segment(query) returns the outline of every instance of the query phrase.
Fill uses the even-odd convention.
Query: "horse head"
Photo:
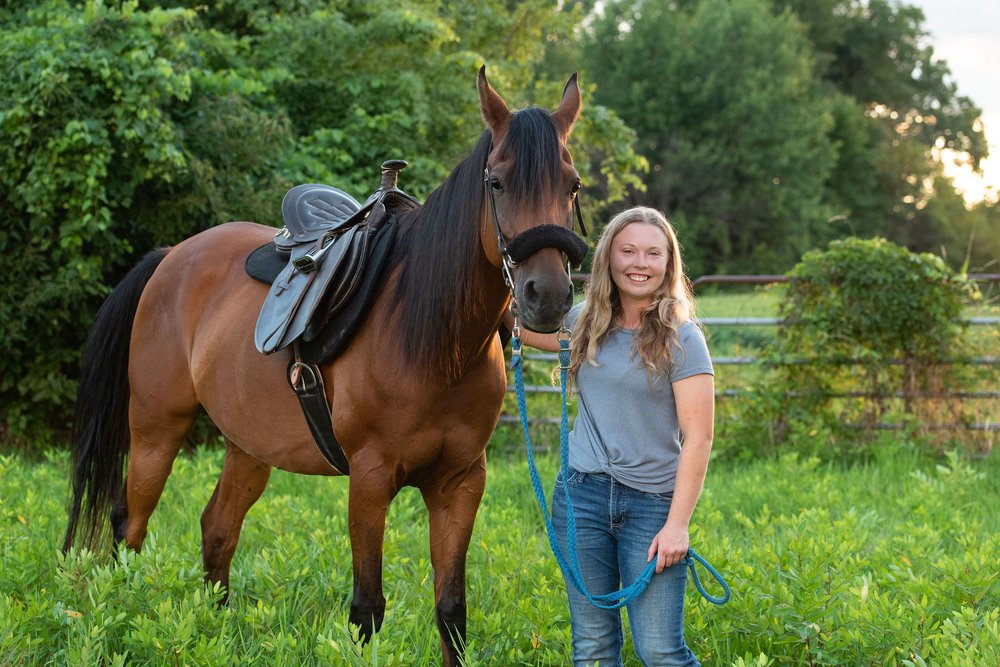
[[[552,332],[559,329],[573,301],[573,288],[567,268],[568,263],[579,264],[586,253],[586,244],[572,232],[574,203],[582,182],[565,143],[580,112],[581,100],[575,73],[566,84],[560,104],[553,112],[533,106],[513,113],[487,80],[484,67],[479,71],[478,88],[482,116],[492,135],[492,144],[484,173],[484,223],[481,234],[483,250],[491,263],[503,272],[511,290],[518,317],[527,328],[541,332]]]

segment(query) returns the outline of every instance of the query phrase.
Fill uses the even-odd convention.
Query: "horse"
[[[404,485],[420,490],[428,513],[436,621],[445,665],[457,665],[466,637],[466,557],[486,475],[486,445],[498,421],[507,383],[498,328],[513,298],[521,324],[537,331],[555,331],[571,305],[573,292],[565,250],[534,240],[528,256],[510,262],[505,243],[543,227],[572,236],[575,197],[581,182],[565,143],[582,107],[576,73],[571,76],[554,111],[532,106],[513,112],[488,82],[484,65],[477,77],[479,105],[485,128],[476,145],[420,207],[397,213],[398,231],[383,284],[353,338],[340,355],[320,368],[334,430],[349,462],[349,528],[353,566],[353,593],[348,619],[365,642],[381,628],[385,607],[382,584],[383,540],[388,506]],[[269,288],[244,272],[246,255],[274,237],[274,228],[250,222],[228,222],[191,236],[174,246],[150,251],[111,292],[98,313],[85,346],[72,443],[71,502],[63,552],[77,546],[140,549],[170,471],[196,416],[203,409],[224,436],[226,451],[218,483],[202,515],[202,553],[206,582],[223,586],[223,605],[228,597],[231,563],[245,516],[264,491],[273,468],[309,475],[339,475],[320,453],[285,377],[292,355],[288,348],[265,356],[253,347],[255,320]]]

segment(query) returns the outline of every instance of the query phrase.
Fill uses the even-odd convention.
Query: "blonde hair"
[[[584,360],[595,366],[598,349],[608,334],[624,315],[618,290],[612,279],[610,267],[613,241],[620,232],[630,224],[649,224],[662,231],[667,241],[666,253],[667,264],[663,282],[653,295],[653,300],[640,315],[640,325],[634,338],[634,352],[638,354],[652,379],[655,374],[668,374],[672,363],[671,344],[679,348],[676,332],[683,323],[694,319],[694,306],[690,283],[684,272],[680,249],[675,231],[661,211],[641,206],[628,209],[615,216],[604,229],[598,242],[592,266],[591,276],[584,289],[586,302],[575,324],[571,338],[572,353],[569,373],[574,380]]]

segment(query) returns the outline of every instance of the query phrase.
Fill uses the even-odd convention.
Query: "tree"
[[[790,13],[773,14],[767,0],[704,0],[681,10],[655,0],[611,4],[596,21],[583,53],[587,71],[598,81],[598,100],[616,110],[639,135],[639,149],[651,164],[647,193],[634,199],[664,210],[678,225],[692,273],[784,269],[813,244],[830,214],[823,188],[835,161],[835,149],[829,136],[833,121],[824,96],[814,83],[809,47],[801,26]]]
[[[14,28],[0,31],[0,66],[6,74],[0,81],[0,194],[0,247],[5,269],[0,276],[0,317],[6,349],[0,364],[1,415],[7,432],[22,433],[41,422],[59,420],[51,407],[67,405],[75,390],[70,376],[93,304],[104,293],[106,280],[133,249],[127,221],[119,214],[139,204],[135,196],[146,181],[174,182],[182,175],[187,163],[170,113],[191,98],[191,78],[185,66],[191,51],[177,34],[192,17],[185,11],[116,11],[96,4],[74,12],[64,3],[48,3],[17,14]]]
[[[951,199],[954,192],[947,181],[939,179],[943,149],[954,151],[974,169],[989,152],[981,125],[976,124],[981,112],[969,97],[959,95],[946,63],[937,58],[923,26],[924,17],[920,8],[891,0],[774,0],[775,8],[791,10],[806,25],[815,54],[817,76],[854,102],[851,115],[839,115],[835,135],[842,152],[828,186],[837,218],[866,233],[882,234],[917,251],[937,250],[957,233],[950,227],[965,214],[946,207],[927,206],[936,197]],[[934,215],[937,210],[952,212],[947,218]]]
[[[330,182],[363,199],[377,185],[380,162],[402,156],[412,163],[400,186],[421,197],[437,184],[482,131],[474,85],[476,69],[487,61],[491,78],[512,101],[554,103],[563,82],[527,75],[543,51],[536,44],[556,13],[556,3],[490,2],[474,6],[423,0],[333,3],[305,0],[227,0],[209,4],[179,0],[169,3],[48,0],[41,3],[13,2],[0,7],[0,172],[0,245],[6,271],[0,276],[0,324],[8,352],[0,362],[0,439],[49,437],[67,425],[82,341],[101,299],[138,257],[154,245],[173,244],[205,228],[237,218],[279,226],[281,197],[296,182]],[[629,131],[613,113],[592,105],[579,125],[574,153],[582,170],[603,183],[599,204],[624,192],[643,162],[633,151]],[[505,40],[489,39],[499,28],[510,36]]]

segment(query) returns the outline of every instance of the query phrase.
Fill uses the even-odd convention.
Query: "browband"
[[[588,248],[586,243],[572,231],[564,227],[554,224],[545,224],[528,229],[507,243],[507,252],[512,262],[519,263],[543,248],[549,247],[559,249],[565,253],[573,265],[579,265],[587,254]]]

